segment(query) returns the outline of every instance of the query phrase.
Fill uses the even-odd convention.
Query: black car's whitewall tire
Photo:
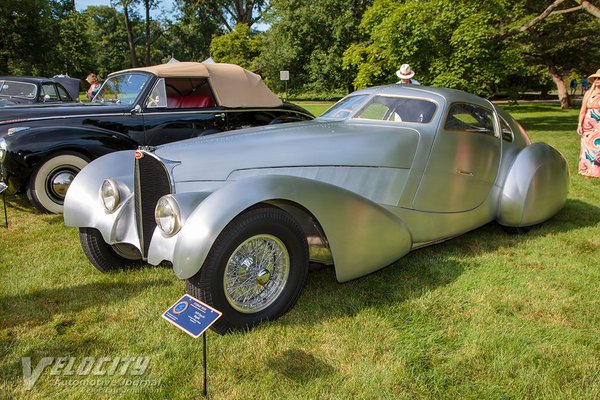
[[[89,228],[80,228],[79,233],[81,246],[84,252],[92,264],[99,270],[105,273],[117,270],[124,269],[134,268],[142,266],[141,256],[138,250],[134,246],[125,244],[113,245],[107,244],[103,239],[101,234],[97,229]]]
[[[55,155],[40,163],[33,172],[29,180],[27,188],[27,195],[30,200],[39,211],[45,213],[62,213],[65,194],[73,179],[78,172],[90,162],[84,155],[73,153],[61,153]]]
[[[224,313],[211,329],[223,333],[233,330],[250,328],[263,321],[276,319],[290,309],[296,302],[304,286],[308,271],[308,247],[304,232],[295,220],[285,212],[275,207],[262,207],[248,211],[234,219],[221,233],[211,249],[200,271],[186,282],[186,291]]]

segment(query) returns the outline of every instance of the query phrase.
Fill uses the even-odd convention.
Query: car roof
[[[436,99],[443,99],[444,103],[461,102],[466,102],[475,104],[492,109],[494,108],[491,102],[478,96],[460,90],[445,88],[424,86],[409,84],[393,84],[389,85],[362,89],[351,94],[354,95],[386,95],[399,96],[420,97]]]
[[[261,77],[237,65],[224,63],[204,64],[196,62],[176,62],[146,67],[132,68],[110,74],[109,77],[123,72],[140,71],[150,73],[158,77],[171,78],[175,77],[188,78],[208,78],[212,89],[218,103],[223,106],[230,107],[278,107],[282,105],[282,101],[264,84]]]

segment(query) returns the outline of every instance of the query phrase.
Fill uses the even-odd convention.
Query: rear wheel
[[[219,333],[252,327],[263,321],[275,319],[287,312],[296,302],[304,286],[308,270],[308,247],[304,233],[296,221],[287,213],[277,208],[265,207],[251,210],[235,218],[222,232],[213,245],[201,270],[186,282],[186,292],[223,312],[223,316],[211,328]]]
[[[143,264],[139,250],[132,245],[123,243],[114,245],[110,245],[105,242],[101,234],[97,229],[89,228],[80,228],[79,233],[81,246],[84,252],[92,264],[99,270],[105,273],[121,269],[125,269],[141,267]]]
[[[27,195],[29,199],[40,212],[45,213],[62,213],[65,195],[74,178],[80,170],[89,163],[89,159],[80,154],[72,153],[62,153],[53,156],[44,161],[39,164],[32,174],[27,187]]]

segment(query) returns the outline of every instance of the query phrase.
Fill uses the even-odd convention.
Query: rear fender
[[[556,149],[544,143],[536,142],[526,147],[519,153],[508,174],[501,195],[497,219],[500,224],[515,227],[521,227],[533,225],[543,222],[555,215],[565,204],[568,192],[569,182],[569,170],[565,159]]]
[[[180,232],[169,238],[165,237],[159,229],[155,230],[148,255],[148,261],[155,265],[166,259],[172,261],[175,274],[181,279],[191,278],[199,271],[217,237],[230,222],[248,208],[261,203],[276,203],[283,200],[301,205],[316,218],[327,238],[334,262],[337,280],[343,282],[362,276],[382,268],[400,258],[410,250],[412,243],[409,231],[401,220],[377,204],[354,193],[333,185],[300,177],[265,175],[245,179],[229,183],[212,193],[197,193],[197,204],[193,210],[181,212],[187,215]],[[174,197],[181,196],[186,199],[184,208],[191,208],[191,194],[179,194]]]

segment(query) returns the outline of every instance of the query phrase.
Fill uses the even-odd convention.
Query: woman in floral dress
[[[591,83],[591,87],[584,95],[578,121],[577,133],[581,136],[581,149],[578,170],[579,174],[591,177],[600,177],[600,78],[600,69],[588,78]]]

